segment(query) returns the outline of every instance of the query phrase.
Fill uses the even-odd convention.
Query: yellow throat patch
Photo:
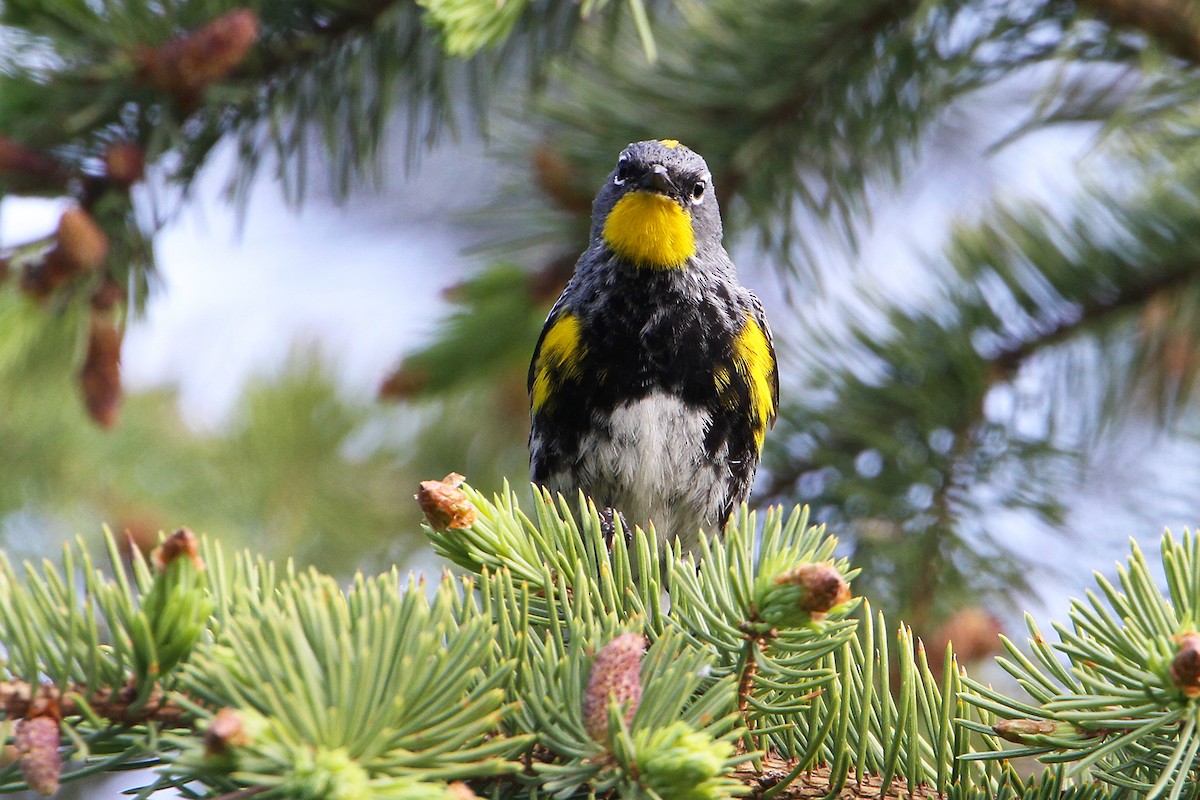
[[[694,234],[690,217],[675,201],[657,193],[634,191],[626,194],[616,203],[604,223],[602,234],[605,241],[614,252],[638,265],[658,269],[680,268],[695,252]]]

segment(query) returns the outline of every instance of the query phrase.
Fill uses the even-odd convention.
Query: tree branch
[[[1191,4],[1172,0],[1077,0],[1078,7],[1088,9],[1117,27],[1136,28],[1156,41],[1167,51],[1178,57],[1194,63],[1200,62],[1200,21],[1191,10]]]
[[[35,690],[28,682],[15,680],[0,682],[0,708],[7,719],[22,719],[47,706],[57,708],[57,716],[64,717],[86,715],[87,709],[112,722],[130,725],[156,722],[168,728],[190,727],[190,722],[185,721],[186,711],[167,697],[157,686],[145,702],[136,705],[138,690],[131,686],[116,690],[105,688],[90,690],[83,684],[69,686],[64,689],[51,684],[43,684]]]
[[[834,784],[830,768],[824,765],[803,772],[782,788],[781,784],[794,773],[797,765],[795,761],[768,755],[762,759],[760,772],[748,766],[735,770],[734,776],[751,790],[747,797],[757,800],[811,800],[829,797]],[[868,774],[858,778],[850,774],[833,797],[839,800],[882,800],[886,798],[913,800],[940,800],[941,796],[933,787],[925,785],[910,786],[903,778],[895,777],[890,781],[885,795],[882,779]]]
[[[112,722],[128,725],[158,723],[167,728],[190,728],[191,724],[184,709],[172,701],[159,689],[155,690],[149,701],[137,708],[132,707],[137,693],[131,686],[121,690],[101,689],[90,693],[86,686],[76,685],[63,689],[46,683],[34,690],[27,682],[16,680],[0,682],[0,708],[7,719],[24,719],[33,711],[49,706],[56,707],[60,717],[85,715],[84,702],[91,711]],[[768,796],[773,800],[812,800],[828,796],[834,782],[829,766],[818,766],[797,774],[798,761],[769,755],[762,759],[760,771],[748,765],[735,770],[731,776],[748,787],[748,796],[756,799]],[[860,780],[850,775],[836,796],[840,800],[879,800],[883,798],[912,798],[916,800],[935,800],[940,797],[934,789],[926,786],[910,787],[901,777],[891,779],[886,795],[882,793],[883,783],[877,776],[865,775]],[[263,790],[259,787],[229,796],[248,797]]]
[[[1156,296],[1173,293],[1200,276],[1193,265],[1181,265],[1169,270],[1159,279],[1127,288],[1111,298],[1095,299],[1083,304],[1078,318],[1060,321],[1051,329],[1039,337],[1003,348],[990,360],[997,370],[997,379],[1006,379],[1016,372],[1024,362],[1038,352],[1062,342],[1085,328],[1112,316],[1144,304]]]

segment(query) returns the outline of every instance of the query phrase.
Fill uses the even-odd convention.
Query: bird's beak
[[[670,196],[677,194],[677,188],[670,179],[666,167],[660,164],[655,164],[646,176],[645,181],[646,186],[654,190]]]

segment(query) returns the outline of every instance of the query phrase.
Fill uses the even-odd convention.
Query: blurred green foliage
[[[373,556],[404,560],[419,544],[419,512],[411,498],[416,485],[402,447],[388,438],[369,435],[370,429],[386,425],[387,410],[373,403],[349,400],[338,391],[328,360],[316,347],[298,347],[275,375],[256,379],[244,389],[232,418],[217,431],[191,430],[182,418],[174,392],[166,389],[132,394],[127,398],[121,423],[111,432],[97,427],[84,412],[75,379],[87,318],[71,310],[52,314],[12,290],[0,292],[0,340],[0,509],[8,547],[34,556],[51,551],[57,542],[79,535],[99,535],[105,523],[121,537],[127,530],[143,550],[157,543],[157,533],[185,525],[224,541],[346,573]]]

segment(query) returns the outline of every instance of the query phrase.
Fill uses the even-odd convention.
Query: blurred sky
[[[498,186],[497,173],[478,142],[470,140],[436,147],[412,173],[387,165],[380,190],[358,190],[341,206],[315,180],[300,211],[286,206],[276,183],[265,176],[255,184],[242,222],[221,194],[232,168],[231,151],[221,150],[195,189],[193,201],[156,240],[162,279],[145,317],[134,321],[124,342],[123,370],[129,390],[176,384],[186,420],[200,429],[220,426],[249,376],[278,367],[296,340],[321,342],[347,393],[369,399],[403,353],[426,340],[445,308],[438,293],[482,261],[462,253],[479,241],[460,216],[480,206]],[[989,149],[999,132],[1015,124],[1028,90],[1002,85],[952,108],[927,138],[901,190],[873,192],[873,222],[857,254],[848,254],[818,229],[811,233],[818,256],[837,266],[817,308],[849,302],[866,289],[915,298],[928,288],[923,260],[936,254],[954,219],[978,217],[992,200],[1032,196],[1053,203],[1076,189],[1080,157],[1086,166],[1095,130],[1080,125],[1035,133],[993,153]],[[1065,579],[1044,587],[1045,612],[1062,617],[1067,595],[1088,584],[1092,568],[1111,573],[1113,561],[1124,556],[1130,534],[1153,546],[1165,525],[1176,531],[1196,522],[1186,501],[1155,508],[1151,525],[1129,505],[1139,486],[1158,487],[1164,479],[1161,442],[1120,448],[1119,476],[1101,469],[1072,502],[1071,537],[1061,538],[1014,518],[1011,528],[1018,550],[1052,565],[1065,565]],[[9,200],[0,205],[0,242],[20,241],[53,230],[60,208],[56,203]],[[791,314],[779,280],[747,247],[733,248],[745,282],[759,293],[777,325]],[[992,399],[998,403],[1020,403],[1022,394],[1039,394],[1036,380]]]

